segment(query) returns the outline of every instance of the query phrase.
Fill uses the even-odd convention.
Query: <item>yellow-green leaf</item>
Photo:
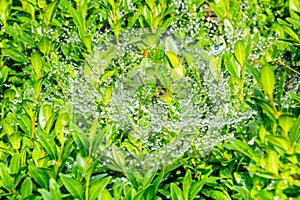
[[[45,0],[38,0],[38,6],[39,8],[43,8],[47,5],[47,1]]]
[[[109,101],[112,94],[112,87],[107,87],[105,91],[105,94],[103,100],[104,105],[107,105]]]
[[[267,170],[276,175],[278,175],[278,171],[279,159],[278,154],[274,151],[270,151],[268,155]]]
[[[41,77],[43,64],[44,62],[42,58],[39,53],[35,52],[34,51],[31,55],[31,63],[33,67],[35,73],[37,77],[38,80]]]
[[[279,120],[279,124],[282,129],[285,133],[288,133],[291,128],[293,127],[295,118],[292,115],[288,114],[282,114],[281,116],[280,114]]]
[[[244,64],[246,57],[245,45],[244,45],[243,41],[240,40],[236,42],[234,48],[234,52],[235,56],[241,67],[245,66],[244,65]]]
[[[262,67],[260,71],[261,79],[261,85],[266,94],[270,97],[273,97],[273,94],[275,86],[275,75],[273,70],[271,66],[267,65],[266,65]]]
[[[51,42],[48,38],[44,37],[43,37],[38,44],[38,47],[41,52],[45,55],[47,55],[49,52],[51,48]]]
[[[47,6],[44,16],[44,22],[46,25],[47,26],[49,25],[53,17],[55,11],[59,3],[59,0],[57,0],[52,2]]]
[[[170,62],[172,66],[172,67],[176,68],[177,67],[180,65],[180,61],[177,55],[174,53],[170,51],[166,53],[168,54],[167,55]]]
[[[179,80],[184,77],[184,69],[180,67],[175,67],[177,68],[173,68],[171,71],[171,74],[170,74],[173,81],[175,81]]]

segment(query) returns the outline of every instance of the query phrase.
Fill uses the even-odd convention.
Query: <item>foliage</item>
[[[1,50],[0,63],[0,197],[7,199],[196,199],[299,199],[300,179],[300,114],[299,62],[300,54],[300,6],[298,0],[244,0],[211,0],[207,1],[187,0],[182,1],[170,0],[105,0],[101,1],[91,0],[24,0],[20,1],[0,0],[0,46]],[[154,33],[162,29],[175,30],[185,36],[191,36],[198,46],[212,54],[210,62],[224,78],[234,94],[227,100],[241,103],[240,110],[253,109],[257,114],[247,121],[229,126],[227,131],[233,132],[236,138],[232,141],[225,140],[203,155],[199,149],[195,148],[184,153],[179,159],[160,169],[155,169],[144,172],[131,172],[122,170],[119,163],[104,166],[96,155],[97,140],[94,132],[101,126],[101,130],[109,132],[110,128],[107,119],[109,115],[105,110],[103,120],[96,126],[89,127],[89,134],[83,134],[74,123],[74,108],[69,103],[72,93],[69,89],[72,85],[78,69],[93,55],[97,54],[99,46],[104,45],[113,37],[116,44],[120,42],[123,33],[134,28],[148,28]],[[137,66],[138,61],[147,58],[155,62],[162,59],[167,62],[172,70],[170,76],[172,81],[179,80],[183,77],[190,77],[201,86],[201,72],[193,68],[185,69],[189,56],[182,63],[174,52],[160,52],[151,47],[153,40],[148,40],[136,57],[137,61],[128,67],[131,60],[125,57],[123,65],[113,50],[109,49],[101,56],[108,63],[113,63],[112,67],[103,69],[101,76],[93,77],[100,86],[102,98],[98,101],[100,108],[105,108],[110,100],[115,80]],[[125,139],[120,136],[115,141],[120,142]]]

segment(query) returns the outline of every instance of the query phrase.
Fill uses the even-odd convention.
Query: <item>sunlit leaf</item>
[[[5,49],[4,54],[4,55],[8,56],[12,59],[16,61],[21,63],[25,63],[29,61],[28,60],[26,56],[22,53],[17,50],[13,49]]]
[[[44,23],[48,26],[50,23],[54,15],[56,9],[58,5],[60,0],[56,0],[47,5],[46,10],[44,14]]]
[[[243,41],[240,40],[236,42],[234,48],[234,53],[236,58],[240,65],[241,66],[243,67],[245,62],[246,57],[246,53],[245,46]]]
[[[275,86],[275,75],[273,70],[271,66],[267,65],[266,65],[262,67],[260,71],[261,77],[260,81],[261,85],[265,92],[269,97],[272,97],[273,95],[274,90]]]

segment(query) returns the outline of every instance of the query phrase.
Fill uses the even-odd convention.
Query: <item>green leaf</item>
[[[189,197],[190,190],[192,183],[191,171],[189,170],[188,169],[183,179],[183,195],[185,200],[190,200]]]
[[[104,95],[103,100],[104,105],[107,105],[108,104],[112,94],[112,87],[106,87]]]
[[[22,53],[14,49],[5,49],[4,54],[4,55],[8,56],[15,61],[22,63],[27,63],[28,61],[27,57]]]
[[[283,30],[294,39],[298,42],[300,42],[300,40],[298,34],[294,32],[291,28],[287,26],[283,26]]]
[[[144,188],[134,195],[134,196],[133,200],[139,200],[148,199],[146,200],[150,199],[153,199],[153,196],[155,196],[155,190],[153,185],[148,185],[148,186]]]
[[[23,100],[22,102],[22,106],[27,114],[28,114],[30,118],[33,118],[35,116],[34,111],[34,110],[31,104],[32,102],[27,100]]]
[[[271,66],[267,65],[266,65],[262,67],[260,71],[261,77],[260,81],[261,85],[265,92],[268,96],[269,98],[273,97],[273,94],[275,86],[275,75],[273,70]]]
[[[66,113],[63,113],[59,115],[57,120],[55,124],[55,129],[58,131],[62,131],[65,127],[69,125],[70,119],[69,115],[67,114],[69,113],[64,112]]]
[[[258,97],[252,97],[250,98],[254,100],[256,105],[263,110],[264,114],[266,114],[269,118],[270,119],[275,123],[276,123],[276,111],[275,111],[273,106],[270,103],[270,102],[264,99],[262,99]]]
[[[38,0],[37,4],[38,2],[38,7],[41,8],[42,8],[46,7],[47,3],[47,1],[45,0]]]
[[[35,181],[37,183],[43,188],[48,189],[49,177],[47,173],[42,169],[39,168],[35,166],[30,165],[28,168],[30,173]]]
[[[68,3],[66,4],[69,11],[71,15],[73,20],[79,31],[84,28],[83,21],[83,19],[79,12],[75,9],[74,8],[72,5],[72,3],[68,1]],[[83,29],[82,31],[84,32]]]
[[[38,80],[42,75],[42,69],[44,62],[42,58],[38,52],[34,51],[31,55],[31,63],[33,67],[35,73],[37,77]]]
[[[164,173],[161,171],[159,174],[152,183],[152,184],[155,188],[155,190],[157,190],[161,182],[163,181]]]
[[[0,82],[1,80],[0,84],[2,81],[2,83],[6,82],[6,81],[10,70],[11,69],[6,66],[2,66],[0,72]]]
[[[11,89],[7,89],[9,90],[5,90],[4,95],[4,99],[7,98],[8,98],[11,103],[15,98],[16,94],[17,94],[15,90]]]
[[[30,135],[32,130],[32,125],[31,127],[32,123],[31,120],[27,114],[23,114],[25,115],[20,115],[17,119],[18,122],[20,127],[24,132],[25,134]]]
[[[266,169],[272,173],[274,173],[277,177],[278,173],[279,161],[279,157],[277,153],[274,151],[269,151],[268,156],[267,162],[267,166]]]
[[[44,37],[43,37],[38,44],[38,47],[41,52],[45,55],[49,55],[48,54],[51,48],[51,42],[48,38]]]
[[[23,199],[24,199],[29,196],[32,195],[33,188],[33,184],[30,178],[28,177],[26,177],[23,182],[21,186],[21,194]]]
[[[193,183],[191,188],[190,191],[190,198],[191,200],[195,198],[196,198],[197,195],[204,185],[208,179],[208,176],[205,176],[205,177],[195,183]]]
[[[293,126],[295,121],[295,119],[293,115],[287,114],[281,114],[278,120],[279,122],[280,127],[282,128],[283,132],[287,134]]]
[[[93,200],[98,198],[102,193],[105,188],[110,181],[111,179],[111,177],[107,177],[102,179],[94,181],[91,182],[91,186],[89,192],[89,200]]]
[[[86,156],[87,154],[87,149],[89,148],[89,144],[88,139],[85,133],[82,132],[79,128],[72,124],[71,127],[74,131],[72,133],[73,138],[79,150],[82,155],[82,156]]]
[[[297,0],[289,0],[289,7],[292,11],[293,10],[297,12],[300,12],[300,2]]]
[[[287,139],[287,138],[284,137],[279,135],[266,135],[266,141],[270,142],[271,143],[276,147],[278,147],[286,151],[286,152],[290,152],[293,151],[291,147],[290,143]]]
[[[203,189],[202,192],[205,196],[212,198],[210,199],[219,200],[231,200],[224,192],[214,189]]]
[[[44,78],[42,77],[40,78],[36,81],[35,82],[33,86],[34,88],[35,94],[35,98],[37,98],[40,94],[42,90],[42,87]]]
[[[157,170],[155,169],[153,170],[148,170],[144,176],[143,186],[145,187],[149,186],[152,182],[157,173]]]
[[[102,75],[102,76],[100,80],[100,84],[101,84],[106,81],[111,77],[113,76],[116,71],[115,70],[111,70],[106,72]]]
[[[18,174],[19,172],[20,167],[21,163],[21,157],[19,153],[15,153],[12,157],[10,161],[9,170],[10,168],[10,173],[13,174]]]
[[[232,76],[238,79],[240,79],[239,73],[240,69],[240,68],[237,63],[236,61],[230,52],[226,52],[224,55],[224,64],[227,69]]]
[[[294,123],[294,125],[292,129],[291,130],[289,137],[290,137],[290,141],[297,142],[299,140],[300,136],[300,115]]]
[[[234,48],[234,52],[235,56],[241,67],[244,67],[244,65],[246,57],[245,46],[243,41],[240,40],[236,42]]]
[[[113,200],[113,199],[109,191],[107,190],[103,190],[99,197],[98,198],[98,199]]]
[[[231,144],[226,145],[227,148],[239,151],[247,156],[251,159],[255,159],[255,155],[252,149],[248,144],[243,142],[244,141],[238,140],[236,140]]]
[[[39,123],[42,129],[44,130],[48,121],[53,114],[53,112],[51,106],[48,104],[44,104],[40,107],[39,118]]]
[[[167,56],[173,68],[175,68],[179,67],[180,63],[180,61],[177,55],[174,53],[170,51],[168,51],[167,54]]]
[[[8,171],[8,168],[2,163],[0,163],[0,175],[2,184],[2,188],[3,187],[7,190],[12,191],[14,188],[13,180]]]
[[[83,200],[84,198],[84,194],[83,189],[81,183],[71,178],[67,175],[63,174],[60,173],[59,175],[63,183],[66,188],[71,194],[73,197],[78,199]]]
[[[92,38],[93,40],[92,36],[88,35],[83,36],[83,40],[82,38],[84,44],[87,49],[88,52],[90,53],[92,50],[92,44],[93,46]]]
[[[47,27],[50,23],[52,19],[56,9],[58,5],[60,0],[56,0],[54,1],[49,4],[48,5],[45,11],[44,16],[44,22]]]
[[[19,132],[14,132],[14,133],[8,136],[9,141],[13,148],[13,149],[17,150],[21,148],[21,144],[22,136]]]
[[[56,114],[54,113],[48,120],[44,129],[45,133],[48,134],[49,134],[51,130],[56,118]]]
[[[61,197],[61,193],[58,185],[54,179],[52,178],[51,177],[49,185],[50,191],[51,194],[54,200],[59,200],[63,199]]]
[[[58,158],[58,156],[56,144],[52,136],[46,134],[41,131],[39,134],[39,140],[44,148],[45,148],[48,154],[52,160],[57,160]]]
[[[38,189],[38,192],[40,192],[44,200],[53,200],[54,198],[52,194],[48,191],[45,189]]]
[[[185,74],[185,68],[184,70],[183,66],[179,65],[181,66],[171,69],[171,73],[170,73],[172,80],[176,82],[177,81],[183,78]]]
[[[181,190],[175,183],[171,183],[170,185],[171,191],[171,199],[174,200],[184,200],[183,194]]]

